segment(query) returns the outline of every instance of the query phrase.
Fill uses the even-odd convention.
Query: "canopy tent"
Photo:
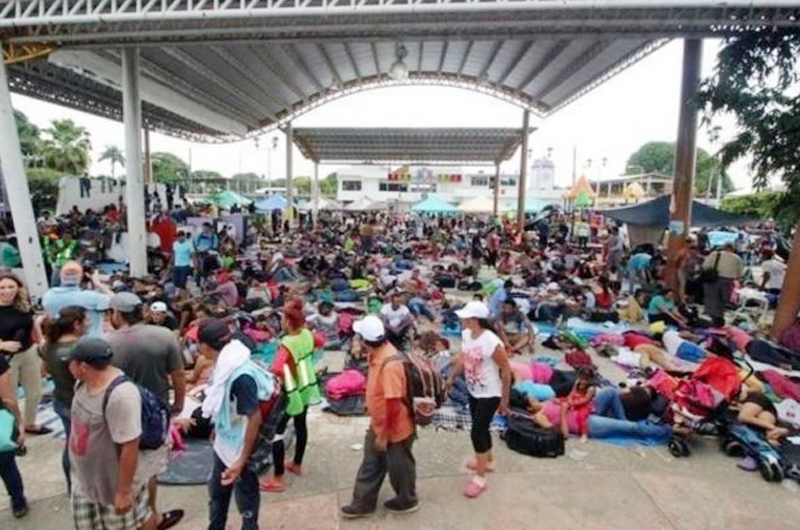
[[[581,189],[578,193],[574,200],[575,207],[582,208],[587,208],[591,206],[593,202],[589,194],[585,189]]]
[[[208,198],[216,205],[224,209],[229,209],[234,206],[249,206],[253,201],[233,191],[226,190],[212,195]]]
[[[321,197],[320,196],[318,203],[318,208],[320,211],[325,210],[337,210],[341,209],[341,205],[335,201]],[[309,211],[313,209],[313,200],[304,202],[302,205],[298,205],[298,210],[305,211]]]
[[[373,201],[366,197],[362,197],[345,206],[344,209],[348,211],[376,211],[388,209],[388,204],[381,201]]]
[[[417,203],[412,207],[412,211],[419,213],[429,213],[433,214],[444,213],[455,213],[459,212],[459,209],[443,200],[435,196],[430,196],[419,203]]]
[[[536,214],[542,211],[548,204],[542,200],[531,197],[527,197],[525,203],[525,213],[530,214]],[[514,212],[517,210],[517,205],[513,204],[507,210]]]
[[[492,198],[484,195],[482,196],[477,196],[462,203],[457,207],[458,211],[465,213],[471,213],[475,214],[482,213],[494,213],[494,202]]]
[[[256,203],[255,206],[256,210],[264,211],[283,210],[288,204],[288,200],[281,195],[277,194],[269,197]]]
[[[603,215],[624,223],[635,226],[659,227],[664,228],[668,227],[670,222],[670,214],[669,210],[671,195],[665,195],[634,206],[606,210],[602,211]],[[691,223],[693,227],[706,227],[749,224],[755,221],[752,219],[713,208],[697,201],[692,201],[692,210]]]
[[[578,197],[581,191],[584,191],[590,199],[594,200],[597,196],[597,194],[590,183],[585,175],[582,175],[573,186],[565,195],[566,199],[574,200]]]

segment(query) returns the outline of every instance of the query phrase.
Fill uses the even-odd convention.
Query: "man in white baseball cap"
[[[414,437],[414,425],[410,408],[406,403],[407,386],[404,363],[397,350],[388,339],[383,322],[378,316],[369,315],[353,324],[353,329],[360,337],[369,359],[369,366],[366,389],[366,404],[371,423],[365,438],[363,459],[357,475],[351,504],[340,508],[344,518],[356,518],[369,516],[375,512],[381,485],[388,471],[396,496],[383,504],[386,509],[394,513],[408,513],[418,510],[415,461],[412,452]]]
[[[155,301],[150,305],[146,320],[147,324],[164,327],[172,331],[175,331],[179,325],[176,318],[169,312],[167,304],[162,301]]]

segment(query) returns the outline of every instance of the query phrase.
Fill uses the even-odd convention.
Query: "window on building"
[[[384,192],[407,192],[409,188],[408,183],[394,182],[379,182],[379,191]]]
[[[362,187],[361,181],[342,181],[342,191],[361,191]]]
[[[489,177],[481,176],[472,176],[471,179],[471,186],[476,187],[488,187],[489,183]]]

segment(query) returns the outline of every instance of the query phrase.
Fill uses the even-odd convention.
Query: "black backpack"
[[[556,428],[544,428],[537,426],[529,417],[522,415],[510,415],[508,423],[508,428],[503,437],[510,449],[523,454],[536,457],[548,457],[553,458],[563,455],[565,451],[564,438]]]

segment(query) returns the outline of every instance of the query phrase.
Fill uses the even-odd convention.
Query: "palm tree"
[[[14,110],[14,115],[18,132],[22,154],[27,166],[35,165],[41,143],[39,138],[40,132],[38,127],[29,121],[26,115],[20,111]]]
[[[77,125],[72,120],[66,119],[64,120],[53,120],[50,127],[43,131],[46,137],[43,143],[42,156],[46,167],[69,174],[80,176],[87,174],[90,160],[91,144],[89,133],[85,128]]]
[[[111,168],[112,178],[116,179],[115,172],[115,168],[118,163],[121,167],[125,167],[125,160],[124,156],[122,152],[118,147],[109,145],[105,147],[99,158],[99,161],[109,160],[111,164]]]

